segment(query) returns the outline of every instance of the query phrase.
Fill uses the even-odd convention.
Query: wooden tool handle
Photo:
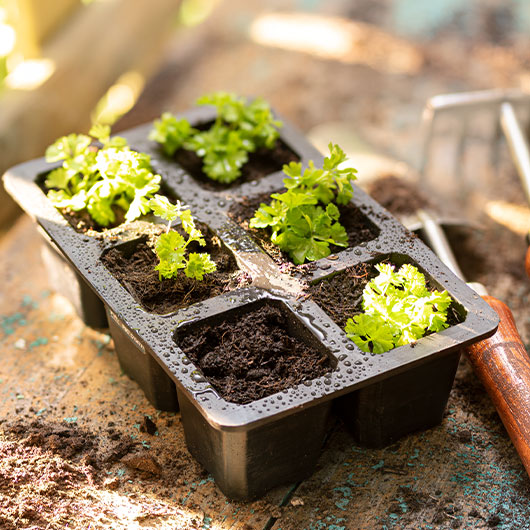
[[[510,309],[502,302],[490,296],[482,297],[500,315],[500,323],[497,331],[492,337],[472,345],[465,350],[468,355],[475,372],[488,392],[511,439],[530,477],[530,359],[518,332]]]
[[[529,247],[526,254],[525,265],[526,272],[528,277],[530,278],[530,247]]]

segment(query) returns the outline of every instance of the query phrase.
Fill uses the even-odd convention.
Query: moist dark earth
[[[239,270],[233,256],[213,233],[204,225],[198,225],[205,237],[206,245],[203,247],[194,242],[188,247],[189,252],[208,252],[218,268],[215,272],[205,275],[201,282],[188,278],[181,270],[178,279],[160,279],[155,267],[158,263],[158,259],[151,246],[145,238],[134,244],[129,244],[111,249],[103,255],[102,260],[105,265],[144,308],[149,311],[160,314],[165,314],[218,295],[222,293],[248,284],[249,278]]]
[[[179,346],[200,369],[208,380],[225,400],[237,403],[248,403],[321,376],[329,372],[332,368],[329,357],[289,332],[289,325],[285,312],[276,307],[265,306],[235,318],[226,319],[216,325],[205,324],[189,333],[183,332],[183,336],[179,338]]]

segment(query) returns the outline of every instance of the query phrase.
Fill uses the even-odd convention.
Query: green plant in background
[[[202,131],[192,128],[187,119],[179,119],[169,113],[164,113],[159,120],[154,121],[154,127],[148,138],[161,144],[165,153],[171,157],[179,148],[194,151],[202,160],[204,173],[212,179],[225,184],[231,183],[241,175],[241,168],[248,160],[249,154],[262,147],[272,149],[279,135],[278,128],[282,126],[281,122],[275,119],[268,104],[261,97],[251,101],[228,92],[218,92],[200,97],[196,103],[200,105],[210,105],[216,107],[217,113],[216,119],[209,129]]]
[[[375,266],[380,273],[366,285],[363,292],[363,308],[364,312],[348,319],[345,329],[347,336],[364,352],[382,353],[395,347],[411,343],[422,337],[428,332],[435,332],[448,328],[447,311],[452,301],[447,291],[429,291],[423,274],[413,265],[405,264],[396,272],[391,264],[382,263]]]
[[[347,204],[353,196],[352,182],[355,178],[355,168],[339,169],[339,165],[346,160],[346,155],[339,146],[329,143],[330,155],[324,159],[323,168],[316,168],[312,160],[302,173],[302,164],[293,162],[284,166],[283,170],[287,177],[283,182],[288,191],[271,195],[272,200],[269,205],[262,203],[248,225],[253,228],[268,228],[272,230],[271,241],[281,249],[289,254],[296,264],[317,260],[330,255],[330,244],[345,247],[349,244],[345,228],[339,222],[339,210],[337,206]]]
[[[45,184],[49,190],[47,195],[56,207],[78,211],[86,209],[94,221],[105,228],[116,221],[115,207],[120,207],[125,213],[125,220],[129,222],[150,211],[148,200],[160,189],[161,176],[152,172],[149,155],[130,150],[125,139],[117,136],[110,137],[110,126],[94,125],[88,135],[72,134],[60,138],[46,150],[46,161],[51,162],[62,161],[62,165],[48,174]],[[94,140],[100,141],[100,148],[93,145]]]
[[[167,198],[156,194],[149,202],[149,206],[156,215],[168,221],[166,232],[158,237],[155,246],[155,251],[159,259],[159,263],[154,269],[159,271],[159,279],[166,278],[176,278],[182,269],[187,277],[202,281],[205,274],[211,273],[216,270],[216,265],[208,253],[188,253],[187,248],[190,243],[195,242],[202,246],[206,245],[200,230],[196,228],[194,220],[189,209],[183,210],[181,203],[171,204]],[[176,231],[170,231],[171,223],[179,218],[187,238]]]

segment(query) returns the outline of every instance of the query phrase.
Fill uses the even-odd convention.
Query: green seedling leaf
[[[159,279],[166,278],[177,278],[180,270],[184,270],[187,277],[202,281],[205,274],[211,273],[216,270],[216,265],[208,253],[187,253],[187,247],[192,242],[198,242],[200,246],[205,246],[205,241],[200,230],[196,227],[195,222],[189,209],[183,210],[180,201],[173,205],[166,197],[156,195],[148,202],[154,213],[168,221],[167,232],[158,237],[155,246],[155,252],[159,259],[159,263],[155,268],[159,273]],[[171,222],[180,219],[182,227],[188,238],[175,231],[170,231]]]
[[[231,93],[221,91],[202,96],[197,100],[197,104],[214,106],[217,112],[215,121],[209,129],[201,131],[192,128],[187,120],[180,120],[169,113],[165,113],[155,122],[149,138],[161,144],[165,153],[171,156],[180,147],[193,151],[203,160],[203,171],[206,176],[221,183],[229,184],[241,176],[241,168],[247,163],[249,154],[261,147],[273,148],[279,135],[278,129],[282,126],[282,122],[275,120],[269,105],[262,99],[258,98],[250,102]]]
[[[173,204],[169,201],[167,197],[158,194],[149,200],[149,206],[155,215],[160,217],[170,222],[177,219],[179,215],[180,209],[180,203]]]
[[[355,342],[364,352],[382,353],[396,347],[414,342],[422,337],[428,332],[440,331],[448,327],[447,312],[452,300],[447,291],[429,291],[423,274],[413,265],[405,264],[397,272],[391,264],[382,263],[375,266],[380,273],[366,285],[363,294],[363,313],[348,319],[345,330],[349,338]]]
[[[165,153],[169,156],[173,156],[175,152],[185,144],[198,131],[192,128],[189,122],[185,119],[180,119],[168,112],[164,112],[159,120],[155,120],[154,127],[149,134],[149,139],[161,144]]]
[[[331,253],[330,245],[346,247],[348,243],[348,237],[345,228],[339,223],[340,213],[336,203],[341,204],[350,200],[353,194],[353,188],[350,182],[354,177],[351,169],[339,170],[336,166],[346,158],[340,147],[329,144],[330,156],[325,159],[323,168],[316,168],[311,160],[306,170],[302,172],[302,164],[294,162],[284,166],[284,173],[288,176],[283,181],[287,192],[270,194],[272,200],[269,205],[262,203],[248,224],[252,228],[269,228],[271,232],[271,241],[289,254],[296,265],[307,261],[313,261],[326,257]]]

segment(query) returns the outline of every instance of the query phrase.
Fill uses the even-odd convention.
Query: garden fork
[[[457,155],[455,159],[455,174],[459,171],[466,143],[469,122],[471,117],[479,113],[490,112],[496,123],[494,136],[492,140],[493,146],[492,153],[496,159],[498,141],[501,136],[501,123],[502,109],[505,104],[518,109],[523,107],[530,108],[530,92],[526,92],[516,89],[493,89],[480,91],[437,95],[429,99],[424,108],[422,117],[423,141],[419,170],[423,177],[426,173],[430,148],[432,144],[435,123],[444,115],[458,115],[460,119],[460,128],[457,147]]]
[[[494,336],[467,348],[468,357],[475,372],[488,392],[527,471],[530,476],[530,359],[516,328],[512,313],[506,305],[494,298],[486,295],[485,299],[500,316],[499,328]],[[494,141],[498,144],[501,128],[505,135],[526,195],[530,202],[530,153],[527,140],[517,116],[515,108],[530,104],[530,94],[515,90],[491,90],[435,96],[428,101],[423,114],[424,138],[420,168],[420,176],[424,179],[433,135],[435,120],[443,113],[459,113],[463,116],[458,145],[456,163],[460,166],[465,145],[468,119],[471,113],[483,111],[496,113],[497,124]],[[420,212],[423,217],[425,241],[443,258],[439,246],[450,256],[443,260],[451,267],[452,256],[442,231],[433,218]],[[530,273],[530,250],[526,257],[527,273]]]

